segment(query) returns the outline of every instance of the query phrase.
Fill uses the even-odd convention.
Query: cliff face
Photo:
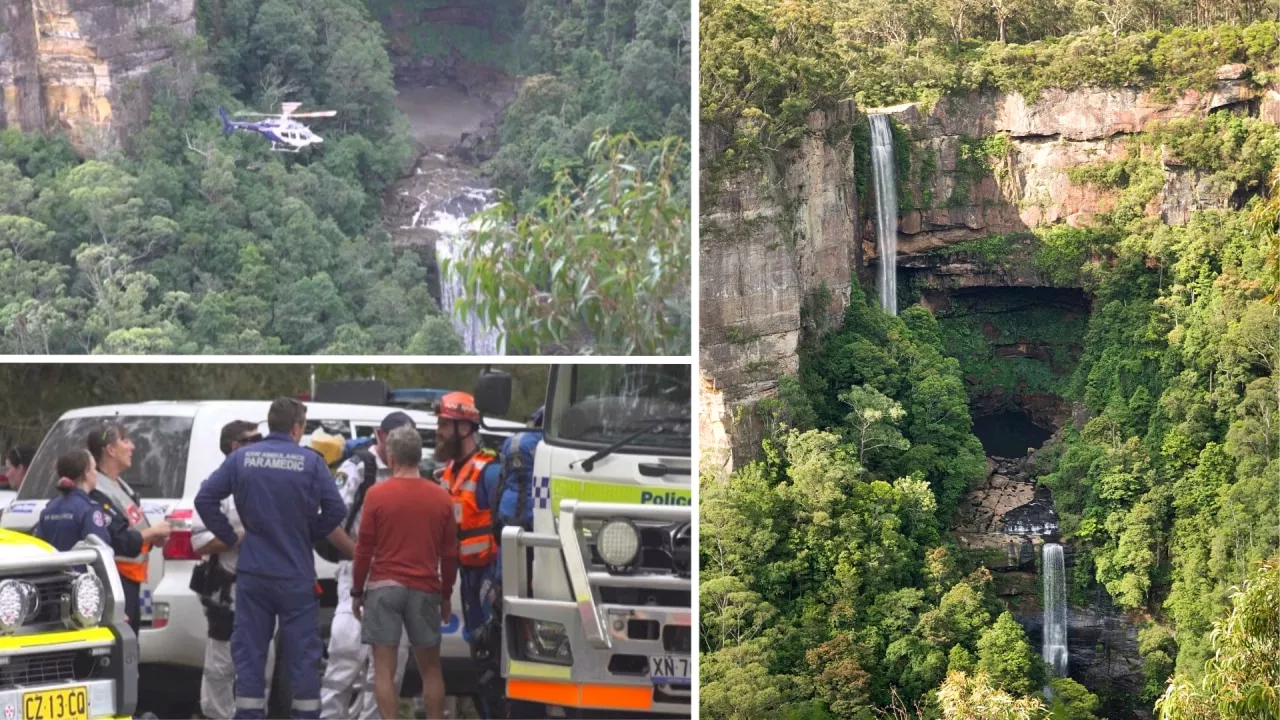
[[[1255,89],[1243,64],[1221,67],[1214,90],[1206,92],[1191,90],[1172,100],[1162,100],[1152,91],[1133,89],[1048,90],[1032,104],[1019,94],[978,93],[945,99],[930,109],[912,103],[883,110],[911,132],[912,197],[901,213],[899,253],[908,256],[978,238],[1021,231],[1048,224],[1089,225],[1093,215],[1113,209],[1118,192],[1072,184],[1066,171],[1095,162],[1122,159],[1125,135],[1146,131],[1152,124],[1179,118],[1202,117],[1213,111],[1231,111],[1268,117],[1280,115],[1276,91]],[[1165,186],[1146,209],[1171,224],[1183,224],[1194,210],[1226,206],[1234,189],[1214,185],[1192,169],[1180,167],[1173,158],[1165,159]],[[1008,139],[998,172],[978,175],[964,167],[964,143],[1005,133]],[[868,258],[875,256],[874,242],[865,243]]]
[[[1016,245],[998,262],[930,253],[959,243],[1054,224],[1089,226],[1097,213],[1113,209],[1121,191],[1072,183],[1068,170],[1124,156],[1126,135],[1147,130],[1153,123],[1223,111],[1253,115],[1274,122],[1280,121],[1280,92],[1251,82],[1248,67],[1233,65],[1220,68],[1214,88],[1167,99],[1141,89],[1047,90],[1032,103],[1017,93],[979,93],[946,99],[929,108],[911,104],[884,109],[904,132],[897,151],[911,153],[911,171],[900,197],[899,270],[921,282],[926,305],[944,311],[956,289],[1049,288],[1055,284],[1032,270]],[[867,266],[878,262],[869,199],[857,197],[852,126],[866,119],[848,102],[833,111],[811,113],[804,141],[771,164],[740,170],[704,186],[701,225],[701,371],[707,385],[720,395],[717,408],[738,462],[753,456],[759,437],[747,407],[776,393],[778,378],[798,370],[797,348],[805,327],[839,320],[853,275],[872,278]],[[1229,206],[1233,190],[1163,156],[1164,184],[1144,210],[1170,224],[1186,222],[1193,210]],[[998,169],[974,171],[973,144],[997,136],[1004,137]],[[715,128],[702,129],[703,169],[723,151],[724,140]]]
[[[141,95],[143,77],[153,66],[174,62],[174,40],[195,34],[194,0],[11,0],[0,9],[0,126],[28,131],[66,130],[76,144],[82,146],[122,138],[129,128],[144,120],[145,100]]]
[[[755,433],[735,430],[735,409],[774,395],[779,377],[798,372],[797,350],[804,322],[838,321],[847,303],[852,274],[858,263],[858,205],[853,172],[853,145],[848,132],[831,132],[838,127],[850,127],[857,113],[851,102],[832,111],[811,113],[806,136],[778,167],[763,167],[731,176],[711,198],[705,192],[700,228],[701,333],[699,350],[706,386],[721,394],[716,422],[727,428],[734,445],[734,457],[748,451]],[[704,157],[718,151],[712,132],[704,132]]]

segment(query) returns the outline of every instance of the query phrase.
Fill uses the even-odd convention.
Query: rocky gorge
[[[849,101],[810,113],[802,140],[759,161],[714,164],[736,145],[725,127],[703,127],[703,166],[720,170],[704,178],[701,257],[702,363],[705,461],[727,469],[744,464],[757,456],[764,421],[753,407],[777,396],[779,379],[798,372],[806,344],[840,323],[855,283],[868,298],[876,296],[879,266],[867,132],[868,114],[888,115],[894,128],[898,217],[895,266],[898,308],[921,304],[936,316],[948,354],[959,360],[976,433],[989,456],[987,471],[961,500],[949,533],[971,563],[992,569],[998,595],[1037,646],[1044,629],[1044,545],[1061,542],[1068,578],[1077,571],[1071,542],[1061,540],[1052,493],[1038,479],[1051,472],[1065,432],[1081,430],[1092,415],[1069,397],[1067,385],[1081,358],[1094,298],[1076,268],[1062,273],[1043,237],[1099,227],[1121,211],[1169,226],[1185,225],[1199,209],[1239,209],[1256,189],[1180,153],[1163,129],[1232,116],[1270,125],[1280,124],[1280,94],[1261,69],[1233,63],[1217,68],[1212,85],[1175,94],[1142,87],[1047,89],[1032,99],[1015,92],[982,91],[884,108],[859,108]],[[1101,584],[1074,590],[1067,616],[1070,675],[1103,698],[1102,716],[1150,718],[1151,712],[1135,699],[1145,691],[1137,628],[1150,617],[1118,609]],[[1100,169],[1124,168],[1123,182],[1099,182]]]
[[[1010,409],[1029,412],[1043,423],[1062,421],[1066,408],[1033,375],[1063,376],[1069,371],[1090,305],[1076,280],[1047,273],[1035,256],[1032,240],[1018,235],[1040,227],[1086,228],[1124,199],[1122,190],[1072,180],[1074,170],[1125,157],[1127,139],[1168,121],[1228,112],[1280,123],[1280,89],[1253,81],[1251,68],[1238,64],[1219,67],[1211,90],[1188,90],[1174,98],[1143,88],[1047,90],[1032,101],[1017,93],[982,92],[946,97],[931,106],[915,103],[872,110],[893,117],[899,154],[898,305],[920,302],[941,316],[958,303],[970,320],[984,312],[991,321],[980,327],[1000,358],[1038,366],[1034,373],[1014,373],[1007,384],[972,377],[983,412]],[[701,227],[701,369],[710,392],[722,395],[723,414],[706,422],[726,425],[725,440],[710,452],[730,465],[750,457],[760,435],[748,408],[776,394],[778,377],[796,372],[801,336],[840,321],[852,280],[871,288],[878,262],[870,201],[870,161],[856,150],[868,110],[848,101],[809,114],[804,135],[796,145],[734,171],[704,173]],[[1164,150],[1148,160],[1158,164],[1164,179],[1141,211],[1168,224],[1186,223],[1191,211],[1237,204],[1236,188]],[[1045,310],[1073,326],[1056,338],[1017,337],[1001,329],[1000,316],[1013,317],[1015,329]],[[711,168],[732,142],[726,129],[708,125],[702,128],[702,164]],[[1000,238],[999,248],[982,247],[983,240]]]

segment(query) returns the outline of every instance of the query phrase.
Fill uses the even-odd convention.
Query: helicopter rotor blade
[[[336,111],[316,111],[318,112],[304,113],[294,113],[289,116],[295,118],[304,117],[335,117],[337,113]]]

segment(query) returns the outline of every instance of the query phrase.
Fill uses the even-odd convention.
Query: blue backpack
[[[493,516],[496,533],[499,537],[504,526],[520,526],[532,531],[533,523],[533,484],[534,452],[542,437],[542,432],[526,431],[514,435],[505,441],[500,453],[501,473],[497,488],[498,504]]]

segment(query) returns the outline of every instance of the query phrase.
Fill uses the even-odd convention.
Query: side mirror
[[[477,408],[483,416],[504,416],[510,409],[512,390],[512,376],[506,372],[487,369],[480,374],[473,394]]]

